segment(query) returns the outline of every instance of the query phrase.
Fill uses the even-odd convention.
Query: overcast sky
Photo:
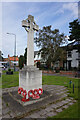
[[[8,35],[6,34],[7,32],[16,34],[17,48],[17,55],[23,55],[26,47],[27,47],[27,33],[23,27],[22,28],[21,22],[22,20],[27,18],[29,14],[34,16],[35,21],[39,26],[39,28],[42,28],[44,26],[52,25],[52,29],[59,29],[61,33],[64,33],[65,35],[69,35],[69,23],[78,18],[78,3],[76,2],[70,2],[72,3],[64,2],[31,2],[3,2],[2,5],[2,51],[4,55],[2,56],[7,57],[9,53],[9,55],[12,56],[14,55],[14,41],[15,39],[13,35]],[[38,50],[38,49],[35,44],[34,50]]]

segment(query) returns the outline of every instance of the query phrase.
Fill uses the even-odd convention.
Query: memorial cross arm
[[[35,23],[34,18],[34,16],[28,15],[28,18],[27,19],[22,21],[22,27],[24,27],[27,31],[28,33],[29,31],[29,30],[33,29],[34,31],[38,31],[39,30],[39,26]]]

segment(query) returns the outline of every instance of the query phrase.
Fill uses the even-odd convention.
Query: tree
[[[3,56],[3,54],[0,50],[0,61],[4,60],[3,59],[2,54]]]
[[[75,41],[80,41],[80,24],[77,18],[75,21],[74,19],[74,21],[69,23],[70,32],[69,32],[70,34],[69,39],[70,37],[69,41],[71,41],[75,39]]]
[[[24,58],[24,63],[26,66],[27,60],[27,48],[25,49]]]
[[[22,69],[24,65],[24,56],[22,55],[20,55],[19,60],[19,68]]]
[[[24,56],[22,55],[20,55],[19,60],[19,67],[21,70],[24,66],[24,63],[26,66],[27,58],[27,47],[25,50]]]
[[[62,52],[61,53],[60,45],[62,45],[65,41],[65,39],[64,34],[60,34],[58,29],[52,30],[51,31],[51,26],[46,26],[48,27],[43,27],[41,31],[41,28],[36,35],[35,39],[34,39],[37,46],[41,48],[39,52],[41,52],[41,55],[44,61],[46,61],[46,63],[49,69],[50,66],[51,68],[51,63],[55,63],[55,61],[59,60],[60,57]]]

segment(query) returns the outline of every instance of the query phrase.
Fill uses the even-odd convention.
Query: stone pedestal
[[[27,66],[25,66],[21,71],[20,69],[19,76],[19,87],[23,88],[28,93],[28,91],[36,89],[37,89],[41,90],[39,88],[43,89],[42,88],[42,71],[41,71],[37,68],[34,66],[34,31],[38,31],[39,30],[39,26],[35,23],[34,18],[34,16],[28,15],[28,18],[27,19],[22,21],[22,27],[24,27],[27,32],[28,37],[27,38]],[[39,96],[36,95],[35,92],[36,91],[33,91],[35,95],[33,95],[34,100],[36,97],[38,100]],[[23,91],[23,97],[24,95],[23,101],[27,101],[25,99],[26,92],[25,95]],[[39,95],[41,94],[38,92],[36,93]],[[27,99],[29,95],[27,93],[27,97],[26,97]],[[20,91],[19,92],[21,95]],[[40,90],[41,93],[42,95],[42,93]]]
[[[32,90],[42,88],[42,71],[41,71],[37,68],[34,66],[25,66],[21,71],[20,69],[19,76],[19,87],[21,87],[28,92],[30,90]]]

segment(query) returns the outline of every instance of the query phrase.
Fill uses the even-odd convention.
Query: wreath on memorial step
[[[41,88],[39,88],[39,94],[40,96],[43,92],[43,89]]]
[[[22,91],[23,94],[23,88],[19,87],[21,88],[18,88],[18,92],[20,95]]]
[[[20,87],[18,89],[18,94],[21,94],[23,96],[22,101],[24,102],[29,101],[29,98],[32,97],[34,99],[39,99],[40,98],[39,94],[40,96],[43,92],[43,89],[42,88],[31,90],[28,91],[28,93],[27,95],[27,91]],[[28,95],[28,99],[26,99],[26,96]]]
[[[33,90],[29,90],[31,91],[28,91],[28,97],[32,97],[33,99],[34,95],[34,91]]]

